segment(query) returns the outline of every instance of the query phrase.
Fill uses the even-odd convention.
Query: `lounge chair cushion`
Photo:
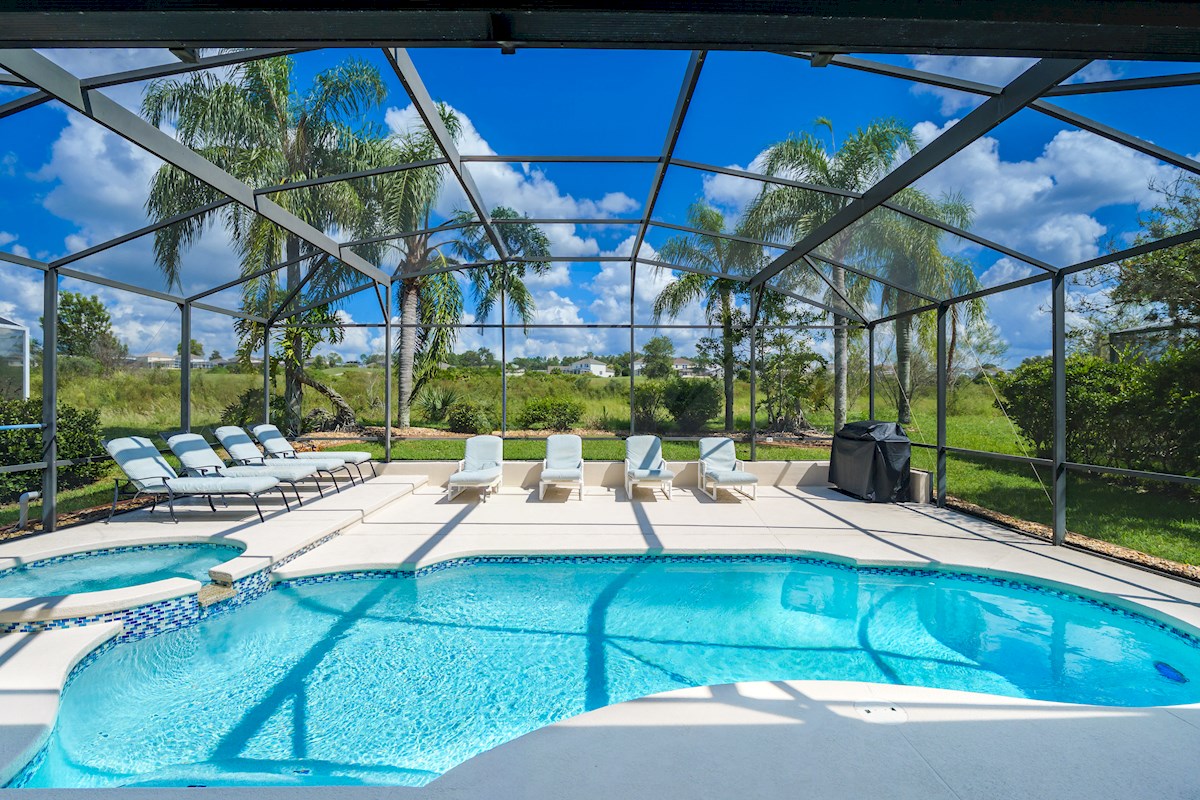
[[[174,478],[166,481],[166,486],[177,495],[188,494],[200,495],[239,494],[255,494],[267,491],[278,485],[278,479],[264,475],[259,477],[192,477]],[[165,486],[147,486],[144,491],[152,493],[166,493]]]
[[[274,456],[264,459],[264,463],[271,467],[293,465],[303,465],[317,470],[330,471],[340,470],[346,468],[346,462],[339,459],[324,457],[299,459],[281,456]]]
[[[471,437],[465,442],[464,471],[474,471],[500,467],[503,463],[503,442],[499,437],[487,435]]]
[[[462,470],[451,475],[448,483],[453,486],[488,486],[499,478],[502,470],[500,466],[486,467],[488,468]]]
[[[630,462],[631,474],[639,470],[665,470],[666,464],[662,454],[661,442],[656,436],[643,435],[639,436],[632,436],[626,439],[626,460]]]
[[[675,473],[671,470],[664,467],[656,469],[643,469],[635,468],[628,471],[629,475],[636,480],[661,481],[673,480]]]
[[[226,465],[201,435],[194,433],[181,432],[164,437],[168,445],[179,460],[185,471],[199,473],[218,470]]]
[[[573,467],[549,468],[544,468],[541,472],[540,480],[545,481],[577,481],[582,480],[583,474],[583,466],[580,462],[577,466]]]
[[[725,486],[736,485],[750,485],[758,483],[758,477],[754,474],[739,470],[708,470],[705,475],[706,481],[719,485]]]
[[[363,464],[373,459],[370,453],[362,451],[334,451],[312,451],[306,452],[294,451],[295,458],[302,460],[339,460],[344,464]]]
[[[733,441],[726,437],[706,437],[699,440],[700,459],[709,471],[728,471],[735,470],[737,460],[736,451]]]
[[[311,477],[316,474],[318,467],[314,464],[306,464],[295,462],[294,460],[270,459],[263,465],[251,465],[228,467],[224,467],[219,470],[219,474],[224,477],[237,478],[249,477],[254,478],[267,476],[283,481],[297,481]]]
[[[214,429],[214,434],[232,460],[239,461],[257,461],[263,459],[263,454],[253,442],[249,435],[242,428],[235,426],[222,426]]]
[[[104,442],[104,448],[138,489],[147,490],[156,485],[161,485],[163,480],[179,478],[174,470],[148,438],[136,436],[122,437]]]

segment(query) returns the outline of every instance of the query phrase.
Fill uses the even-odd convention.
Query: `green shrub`
[[[657,381],[649,381],[635,385],[633,397],[633,414],[635,428],[641,432],[648,432],[657,430],[660,423],[660,416],[663,405],[665,390],[664,384]]]
[[[416,405],[423,419],[431,423],[439,423],[444,421],[451,407],[463,399],[461,392],[453,387],[437,385],[429,385],[422,390],[416,400]]]
[[[1071,354],[1066,360],[1066,456],[1069,461],[1184,474],[1200,474],[1200,386],[1194,377],[1200,373],[1200,343],[1168,350],[1157,360],[1141,360],[1126,354],[1112,361],[1085,354]],[[1053,434],[1053,374],[1050,359],[1041,357],[1028,359],[1010,373],[995,379],[1008,412],[1039,457],[1051,457]]]
[[[577,425],[582,418],[585,410],[584,404],[576,400],[559,397],[548,397],[532,400],[526,404],[516,418],[517,426],[526,429],[547,429],[559,431],[566,431]]]
[[[663,403],[679,429],[688,432],[700,430],[706,422],[721,413],[723,406],[722,388],[716,380],[696,378],[675,378],[664,386]]]
[[[58,411],[58,455],[60,459],[73,459],[104,455],[101,439],[99,412],[87,411],[60,404]],[[37,429],[0,432],[0,464],[10,465],[38,462],[42,458],[41,431]],[[0,424],[28,424],[41,422],[41,399],[25,400],[0,400]],[[110,467],[102,460],[96,462],[63,467],[58,471],[58,483],[60,490],[86,485],[102,477]],[[0,474],[0,502],[12,502],[23,492],[41,489],[41,470]]]
[[[490,434],[494,428],[494,424],[490,416],[480,403],[470,400],[464,399],[457,402],[449,408],[446,417],[450,430],[457,433]]]

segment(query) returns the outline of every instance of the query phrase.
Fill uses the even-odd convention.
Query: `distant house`
[[[583,375],[591,375],[599,377],[612,377],[613,373],[609,365],[594,358],[589,357],[574,362],[567,367],[566,371],[572,374]]]
[[[690,359],[679,357],[673,359],[672,365],[677,375],[683,377],[698,376],[703,374],[703,370],[699,367]]]
[[[642,374],[644,367],[644,361],[640,359],[633,361],[632,367],[633,375],[637,376]]]
[[[146,354],[130,357],[129,360],[133,366],[138,367],[179,368],[179,360],[177,356],[172,355],[159,352],[152,352]]]

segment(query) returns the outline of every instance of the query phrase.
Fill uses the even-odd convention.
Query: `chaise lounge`
[[[498,491],[502,483],[503,461],[503,441],[497,436],[486,435],[472,437],[466,440],[465,457],[458,464],[458,471],[451,475],[447,484],[447,500],[452,500],[461,492],[468,489],[480,489],[481,498],[485,503],[489,494]]]
[[[756,499],[757,476],[744,470],[744,463],[737,459],[734,442],[726,437],[709,437],[700,439],[699,480],[701,490],[716,500],[718,488],[735,489],[751,499]],[[749,487],[748,494],[745,487]]]
[[[633,501],[632,487],[643,483],[657,484],[668,501],[672,499],[671,495],[675,473],[669,469],[662,455],[662,446],[658,437],[650,435],[631,436],[626,439],[625,476],[626,497]]]
[[[344,470],[353,485],[353,477],[345,463],[339,458],[323,458],[289,459],[264,456],[248,434],[242,428],[235,426],[220,426],[214,430],[214,434],[231,459],[239,466],[280,466],[301,465],[313,467],[318,474],[328,475],[336,491],[340,494],[340,487],[336,479],[335,472]]]
[[[558,486],[577,487],[582,502],[584,494],[584,468],[582,454],[582,441],[579,436],[571,434],[555,434],[546,439],[546,455],[539,480],[539,500],[543,499],[547,487],[553,485]]]
[[[289,511],[290,504],[277,479],[266,475],[255,477],[180,477],[162,456],[150,440],[144,437],[132,436],[103,441],[103,446],[124,473],[127,480],[115,479],[113,501],[106,525],[114,515],[123,489],[133,489],[132,498],[150,494],[154,501],[150,511],[155,509],[159,497],[166,496],[172,520],[178,524],[173,501],[186,497],[206,497],[211,510],[217,511],[212,501],[213,496],[247,495],[254,504],[261,521],[265,521],[257,496],[278,488]]]
[[[373,476],[377,475],[370,452],[360,451],[335,451],[301,452],[296,450],[275,425],[261,424],[251,428],[251,433],[263,447],[266,453],[273,458],[287,458],[305,460],[326,460],[335,459],[340,460],[347,468],[353,465],[361,481],[363,477],[360,465],[367,462],[371,467]]]
[[[297,461],[288,462],[281,459],[274,459],[254,464],[228,466],[204,438],[199,434],[187,432],[159,433],[180,462],[186,475],[192,477],[272,477],[291,486],[299,505],[303,504],[297,483],[310,477],[323,497],[323,489],[316,477],[318,470],[316,464]]]

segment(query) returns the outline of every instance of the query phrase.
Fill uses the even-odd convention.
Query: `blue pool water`
[[[131,586],[174,577],[188,578],[207,581],[210,568],[236,557],[242,550],[236,547],[204,544],[172,544],[116,548],[45,559],[0,572],[0,597],[41,597],[83,593]]]
[[[415,577],[391,576],[286,585],[239,609],[183,630],[113,647],[76,675],[65,693],[59,721],[47,747],[14,784],[47,787],[349,783],[421,785],[478,753],[550,723],[602,706],[681,687],[746,680],[842,679],[961,689],[1036,699],[1132,706],[1200,701],[1200,650],[1194,640],[1146,618],[1052,590],[955,573],[851,568],[825,562],[795,559],[610,559],[572,562],[562,559],[469,562]],[[1158,664],[1166,664],[1186,682],[1165,675]]]

